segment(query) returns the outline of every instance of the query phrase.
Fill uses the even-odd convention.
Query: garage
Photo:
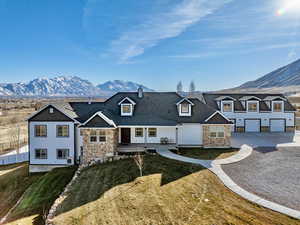
[[[260,132],[260,120],[258,119],[249,119],[245,120],[245,132]]]
[[[202,145],[202,138],[203,134],[202,131],[202,126],[199,124],[183,124],[183,125],[178,127],[178,144],[181,145]]]
[[[273,132],[285,132],[285,120],[283,119],[270,119],[270,131]]]

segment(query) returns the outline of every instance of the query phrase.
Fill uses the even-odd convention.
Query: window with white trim
[[[104,130],[100,130],[98,131],[99,137],[99,142],[106,142],[106,131]]]
[[[69,125],[57,125],[57,137],[69,137]]]
[[[143,137],[143,128],[135,128],[135,137]]]
[[[209,129],[209,137],[212,138],[224,138],[225,136],[225,130],[223,126],[210,126]]]
[[[225,112],[232,112],[233,110],[233,103],[231,102],[222,102],[222,111]]]
[[[179,109],[178,107],[179,115],[180,116],[191,116],[191,106],[192,108],[191,104],[185,102],[180,104],[179,105]]]
[[[93,130],[93,128],[90,132],[90,142],[92,143],[97,142],[97,134],[96,130]]]
[[[148,128],[148,137],[157,137],[157,128]]]
[[[283,102],[273,102],[273,112],[282,112],[283,110]]]
[[[247,105],[247,111],[250,112],[257,112],[258,110],[258,103],[256,102],[248,102]]]
[[[47,125],[35,125],[35,137],[47,137]]]
[[[124,116],[131,116],[132,114],[133,108],[132,104],[121,104],[121,115]]]
[[[47,149],[35,149],[35,159],[47,159]]]
[[[57,154],[56,155],[57,159],[67,159],[69,156],[69,149],[57,149],[56,152]]]

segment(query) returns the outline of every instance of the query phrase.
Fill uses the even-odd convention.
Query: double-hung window
[[[224,138],[225,136],[224,127],[220,126],[210,126],[209,129],[209,134],[210,138]]]
[[[133,106],[132,104],[121,104],[121,115],[124,116],[132,116]]]
[[[233,110],[233,103],[231,102],[222,102],[222,111],[225,112],[232,112]]]
[[[35,137],[47,137],[47,125],[35,125]]]
[[[283,110],[283,103],[281,102],[273,102],[273,112],[282,112]]]
[[[157,128],[148,128],[148,137],[157,137]]]
[[[143,137],[143,128],[135,128],[135,137]]]
[[[47,159],[47,149],[35,149],[35,159]]]
[[[57,137],[69,137],[69,125],[57,125]]]
[[[248,112],[257,112],[258,110],[258,103],[256,102],[248,102],[247,107],[248,105]]]
[[[106,142],[107,137],[106,136],[106,131],[104,130],[91,130],[90,135],[90,141],[91,143],[100,142]]]
[[[67,159],[69,156],[69,149],[57,149],[56,154],[57,152],[57,159]]]

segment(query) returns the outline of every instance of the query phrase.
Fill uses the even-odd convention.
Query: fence
[[[22,152],[24,153],[10,155],[2,156],[0,156],[0,165],[5,165],[17,163],[24,162],[29,160],[29,153],[27,152]]]
[[[13,150],[19,147],[23,147],[23,146],[27,145],[27,138],[22,138],[18,144],[18,141],[4,143],[0,143],[0,153],[4,153],[10,151],[8,150]]]

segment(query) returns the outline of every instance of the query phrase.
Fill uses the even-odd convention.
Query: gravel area
[[[279,149],[276,149],[272,147],[260,147],[255,149],[251,155],[242,161],[232,164],[222,165],[222,168],[228,176],[230,176],[233,181],[246,190],[263,198],[300,211],[300,147],[283,147]]]

